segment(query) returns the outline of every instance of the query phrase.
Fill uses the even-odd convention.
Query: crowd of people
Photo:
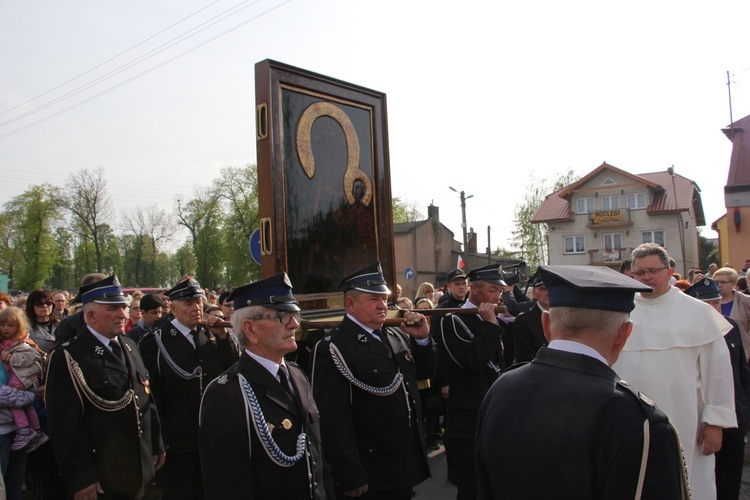
[[[692,269],[688,287],[679,288],[673,261],[661,246],[644,243],[620,272],[593,266],[541,266],[521,290],[516,276],[495,265],[449,272],[443,289],[422,282],[413,300],[390,288],[378,262],[356,271],[340,282],[344,313],[342,323],[299,350],[301,311],[290,277],[283,273],[218,293],[205,290],[189,275],[164,292],[126,296],[116,276],[86,275],[76,296],[40,289],[14,301],[0,293],[0,460],[6,498],[21,499],[24,488],[35,487],[39,497],[108,498],[410,499],[416,486],[431,476],[427,452],[444,444],[450,481],[457,485],[457,499],[507,498],[738,498],[750,411],[749,331],[750,300],[739,286],[744,271],[711,265],[707,274]],[[403,309],[400,320],[389,319],[389,302]],[[300,366],[291,360],[309,356]]]

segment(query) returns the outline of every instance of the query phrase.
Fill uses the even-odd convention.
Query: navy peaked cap
[[[391,292],[387,285],[380,262],[375,262],[362,269],[359,270],[344,278],[339,285],[341,291],[345,292],[354,289],[369,293],[380,294],[390,294]]]
[[[720,299],[721,295],[718,285],[715,280],[708,278],[704,278],[684,291],[685,293],[697,299],[705,301]]]
[[[83,304],[91,303],[92,302],[110,304],[118,304],[127,303],[127,299],[115,274],[101,280],[82,286],[79,290],[78,296]]]
[[[624,312],[630,313],[634,307],[634,296],[636,292],[651,292],[651,288],[633,279],[606,267],[575,265],[550,265],[539,267],[538,271],[547,287],[549,298],[550,307],[567,307]]]
[[[472,283],[476,281],[483,281],[502,286],[506,286],[507,285],[504,279],[504,273],[501,265],[495,264],[491,264],[470,271],[468,274],[468,278]]]
[[[448,282],[452,282],[453,280],[460,279],[464,279],[468,276],[466,274],[463,270],[459,269],[454,269],[448,273],[447,280]]]
[[[197,298],[205,296],[204,292],[199,283],[199,282],[191,278],[187,278],[177,283],[173,288],[164,293],[169,297],[170,301],[181,300],[185,300]]]
[[[232,290],[225,300],[225,303],[233,302],[235,310],[245,307],[252,306],[262,306],[274,309],[286,311],[300,311],[299,303],[294,297],[292,291],[292,284],[288,276],[284,271],[273,276],[249,284],[243,285]]]

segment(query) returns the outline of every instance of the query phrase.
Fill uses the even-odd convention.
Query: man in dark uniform
[[[515,355],[515,362],[531,361],[535,356],[540,347],[546,346],[548,342],[544,334],[541,320],[542,312],[549,309],[549,300],[546,286],[541,278],[540,274],[537,271],[529,280],[529,284],[532,288],[532,295],[534,299],[534,306],[529,310],[518,315],[516,319],[513,323],[513,331]]]
[[[313,361],[313,391],[320,413],[324,449],[330,464],[338,498],[363,496],[368,499],[406,500],[411,498],[412,488],[430,476],[424,441],[417,380],[429,377],[435,365],[428,325],[423,315],[407,311],[400,328],[383,328],[387,315],[388,288],[379,263],[375,263],[344,278],[340,285],[344,295],[346,316],[340,325],[315,346]],[[409,337],[416,339],[413,349]]]
[[[163,323],[153,332],[146,335],[138,345],[152,378],[151,384],[162,421],[164,440],[169,456],[157,479],[165,500],[173,499],[204,498],[198,446],[199,410],[202,393],[208,383],[234,364],[239,356],[236,342],[230,337],[225,329],[214,329],[218,334],[214,335],[203,326],[203,290],[197,281],[186,277],[167,292],[173,317],[169,322]],[[212,326],[221,319],[209,315],[205,320],[207,325]]]
[[[200,448],[206,497],[218,500],[233,499],[333,499],[332,484],[322,452],[318,411],[307,377],[295,364],[284,360],[284,355],[297,349],[294,333],[299,326],[300,316],[298,303],[292,294],[291,282],[285,272],[235,289],[226,300],[234,303],[233,326],[238,341],[244,349],[238,363],[212,382],[204,393],[200,415]]]
[[[629,318],[635,292],[651,289],[608,268],[589,266],[542,266],[539,270],[548,290],[551,309],[541,317],[550,342],[549,347],[540,349],[532,363],[518,365],[501,376],[488,393],[481,407],[476,439],[477,476],[481,498],[510,499],[550,498],[563,499],[688,498],[687,478],[677,433],[664,413],[657,409],[651,400],[620,379],[610,367],[616,360],[633,328]]]
[[[461,307],[467,298],[468,290],[468,286],[466,273],[460,269],[456,269],[448,272],[448,281],[446,284],[446,291],[443,296],[440,297],[437,307],[444,308],[452,308]]]
[[[501,339],[506,327],[498,318],[495,309],[499,302],[505,283],[502,279],[502,270],[495,264],[472,270],[468,275],[470,282],[470,297],[462,307],[479,309],[477,315],[451,315],[441,318],[437,328],[438,356],[448,362],[448,377],[450,388],[444,441],[450,450],[452,470],[458,489],[458,500],[476,498],[476,479],[474,463],[474,438],[478,412],[482,399],[500,372],[503,364]]]
[[[61,345],[52,352],[49,359],[46,392],[46,403],[50,435],[62,475],[71,493],[78,499],[108,498],[142,498],[144,487],[164,462],[165,457],[158,417],[149,386],[149,376],[135,343],[124,335],[127,301],[115,276],[80,287],[79,297],[83,304],[84,327],[72,340]]]

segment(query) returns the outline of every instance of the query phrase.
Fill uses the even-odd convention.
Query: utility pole
[[[678,233],[680,237],[682,264],[683,276],[687,276],[686,264],[685,249],[684,235],[683,220],[679,207],[677,196],[675,180],[675,176],[674,165],[668,168],[668,172],[671,177],[673,186],[673,191],[676,213],[678,220]]]
[[[466,258],[465,260],[468,264],[468,240],[467,233],[466,210],[466,199],[473,197],[473,195],[465,196],[465,192],[463,190],[458,194],[460,194],[460,198],[462,213],[462,220],[463,242],[463,253]],[[458,190],[457,190],[449,185],[449,189],[455,192],[459,192]]]

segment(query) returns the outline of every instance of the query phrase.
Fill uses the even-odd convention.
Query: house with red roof
[[[532,223],[545,224],[547,231],[549,264],[600,265],[618,269],[622,261],[630,259],[630,252],[641,243],[654,242],[664,246],[677,264],[675,270],[685,276],[690,268],[698,267],[699,254],[698,227],[706,224],[699,188],[695,182],[677,174],[671,169],[660,172],[633,174],[605,162],[581,179],[547,196],[533,217]]]

